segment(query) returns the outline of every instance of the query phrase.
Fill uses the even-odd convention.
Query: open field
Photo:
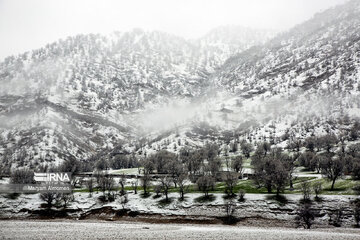
[[[360,239],[360,229],[320,229],[314,230],[266,228],[227,226],[195,225],[161,224],[127,223],[118,222],[62,221],[0,221],[0,239],[24,239],[28,240],[37,239],[51,239],[55,240],[70,239],[163,239],[175,239],[179,240],[186,239],[250,239],[295,239],[299,240],[304,239],[314,239],[319,240],[323,239],[346,240],[350,240]]]
[[[317,182],[322,182],[323,189],[321,192],[322,195],[356,195],[355,191],[352,189],[356,186],[360,185],[360,180],[344,179],[338,179],[335,184],[334,191],[331,190],[331,182],[323,178],[319,178],[310,175],[297,177],[293,181],[294,189],[290,189],[288,185],[284,190],[284,194],[301,194],[301,183],[305,181],[309,181],[312,185]],[[257,187],[252,180],[248,179],[243,180],[239,180],[239,181],[234,188],[234,192],[237,193],[241,189],[245,190],[246,193],[251,193],[266,194],[267,192],[266,187]],[[214,189],[209,192],[214,193],[224,193],[225,187],[225,183],[217,183]],[[189,184],[188,193],[200,193],[195,184]],[[171,187],[169,192],[178,192],[179,188]],[[84,189],[75,189],[75,192],[87,192],[87,189],[83,188]],[[133,186],[126,186],[125,190],[129,191],[133,191]],[[138,192],[143,190],[141,186],[138,186]],[[150,192],[153,192],[153,188],[150,186]]]

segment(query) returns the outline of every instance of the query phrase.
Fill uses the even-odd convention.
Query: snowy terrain
[[[137,29],[123,33],[116,32],[107,36],[91,34],[72,37],[50,44],[40,49],[7,58],[0,65],[0,161],[6,170],[21,166],[40,167],[53,164],[57,165],[65,160],[77,158],[82,161],[92,161],[100,155],[134,152],[140,158],[162,149],[177,152],[184,146],[197,147],[211,140],[225,147],[231,142],[245,140],[254,144],[265,140],[280,147],[288,146],[290,138],[303,138],[328,134],[338,135],[349,130],[360,117],[360,6],[359,1],[353,0],[345,4],[316,14],[313,18],[269,40],[275,34],[266,30],[254,30],[229,26],[215,29],[200,39],[190,41],[162,32],[148,32]]]
[[[214,222],[218,217],[222,217],[226,216],[224,208],[225,201],[222,194],[214,194],[215,198],[214,201],[200,203],[195,200],[203,195],[199,193],[187,194],[185,201],[179,201],[179,193],[170,193],[169,196],[173,202],[164,205],[159,202],[163,197],[153,199],[154,194],[147,198],[140,197],[141,195],[128,192],[128,203],[122,204],[119,198],[113,202],[102,204],[97,198],[103,194],[95,192],[91,198],[88,193],[74,193],[75,201],[70,203],[67,208],[69,217],[73,219],[92,219],[115,220],[121,220],[115,213],[124,209],[134,212],[143,217],[154,215],[156,220],[160,215],[164,219],[167,217],[177,217],[179,222],[183,218],[192,220],[207,219]],[[295,221],[296,212],[301,195],[294,194],[286,195],[288,203],[284,205],[280,204],[276,201],[268,198],[269,195],[261,194],[246,194],[245,198],[245,202],[236,202],[237,209],[234,215],[241,219],[262,219],[269,222],[264,225],[270,225],[271,222],[278,221],[287,226],[292,227],[296,226]],[[22,194],[16,199],[10,199],[0,195],[0,219],[15,219],[42,218],[37,211],[41,210],[41,201],[38,194]],[[336,209],[343,208],[343,215],[342,226],[347,227],[351,227],[354,223],[351,205],[350,203],[354,198],[354,196],[326,195],[322,195],[323,201],[319,202],[314,202],[314,209],[319,212],[319,217],[315,221],[315,226],[319,227],[324,226],[329,226],[329,220],[336,211]],[[125,219],[129,221],[136,221],[136,217]]]
[[[0,221],[1,228],[0,231],[0,237],[6,239],[25,239],[29,240],[42,238],[47,239],[51,238],[56,240],[65,239],[132,239],[175,239],[179,240],[186,239],[214,239],[218,240],[241,239],[264,239],[289,240],[293,239],[302,240],[336,240],[340,239],[347,240],[353,240],[360,239],[360,231],[354,229],[350,230],[336,229],[305,230],[297,229],[297,230],[281,228],[232,227],[228,226],[194,225],[158,224],[134,223],[110,222],[96,222],[88,221],[84,222],[74,221],[67,222],[61,221]]]

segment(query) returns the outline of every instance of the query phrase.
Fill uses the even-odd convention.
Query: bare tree
[[[235,172],[242,173],[243,167],[243,160],[241,156],[237,156],[233,158],[232,157],[231,166],[232,168]]]
[[[138,180],[137,175],[135,179],[135,180],[131,183],[134,190],[134,194],[137,194],[138,182]]]
[[[189,187],[190,186],[186,185],[187,175],[185,174],[181,174],[183,175],[180,175],[177,182],[178,182],[179,192],[181,201],[182,200],[184,200],[185,193],[188,191]]]
[[[248,158],[250,157],[250,153],[253,151],[253,147],[252,144],[248,143],[244,141],[241,144],[241,150],[245,157]]]
[[[177,187],[177,184],[179,176],[184,172],[185,172],[184,168],[182,164],[182,163],[177,160],[172,160],[174,161],[170,161],[166,166],[167,169],[169,174],[171,174],[171,175],[175,188]]]
[[[314,152],[315,147],[316,143],[314,142],[316,142],[316,138],[314,137],[308,137],[310,138],[306,138],[305,141],[305,146],[310,152]]]
[[[334,185],[336,180],[343,175],[344,162],[339,158],[331,159],[333,158],[324,158],[321,163],[321,170],[322,174],[326,177],[331,181],[332,181],[331,190],[334,190]]]
[[[124,174],[122,174],[119,180],[120,188],[120,195],[124,195],[126,193],[125,190],[126,178]]]
[[[252,163],[254,167],[254,179],[260,186],[263,185],[267,189],[268,193],[271,193],[273,187],[275,187],[277,191],[277,196],[282,191],[286,185],[288,181],[289,175],[289,170],[287,167],[287,162],[288,156],[282,153],[280,149],[274,149],[269,153],[267,155],[262,157],[260,156],[257,160]]]
[[[279,196],[281,191],[282,192],[283,192],[285,187],[287,184],[289,177],[289,172],[283,164],[279,161],[278,162],[275,166],[274,172],[272,175],[273,180],[273,184],[276,190],[276,195]]]
[[[224,180],[225,184],[225,193],[226,193],[228,197],[233,197],[235,195],[234,192],[234,188],[236,185],[238,181],[238,177],[236,173],[231,172],[227,172]]]
[[[160,184],[156,184],[153,188],[154,191],[156,195],[155,196],[156,198],[160,197],[160,193],[162,192],[162,185]]]
[[[236,210],[236,204],[233,200],[229,200],[227,201],[226,201],[224,205],[224,209],[226,214],[228,224],[229,223],[231,223],[233,219],[233,216]]]
[[[343,217],[343,207],[340,207],[335,210],[335,212],[331,215],[330,216],[329,223],[334,226],[336,227],[340,227],[342,223],[344,215]]]
[[[293,189],[293,174],[296,167],[296,162],[300,155],[298,154],[294,154],[293,156],[286,158],[284,163],[285,167],[289,174],[288,178],[289,180],[290,189]]]
[[[168,177],[164,177],[159,181],[161,181],[162,191],[165,196],[166,203],[167,202],[169,201],[168,194],[169,190],[171,187],[172,183],[172,179]]]
[[[93,196],[92,195],[92,193],[94,189],[94,181],[92,177],[89,177],[91,178],[86,181],[86,185],[88,189],[89,193],[89,197]]]
[[[203,192],[205,196],[205,198],[208,198],[209,196],[209,191],[214,188],[215,184],[215,181],[213,177],[205,175],[199,178],[196,183],[199,190]]]
[[[306,229],[310,229],[313,224],[315,217],[315,213],[310,203],[304,203],[306,204],[301,204],[297,211],[296,222],[297,220],[298,225],[300,225],[304,227]]]
[[[128,196],[126,192],[125,194],[120,197],[120,204],[121,204],[123,209],[125,209],[126,204],[129,202]]]
[[[327,152],[331,152],[330,151],[332,148],[338,141],[337,137],[333,134],[328,134],[322,137],[322,139],[323,145]]]
[[[74,195],[71,193],[63,193],[59,195],[59,199],[63,202],[63,208],[67,208],[70,202],[74,201]]]
[[[315,194],[315,199],[318,200],[320,199],[319,196],[322,190],[322,183],[320,182],[315,182],[313,185],[313,190]]]
[[[215,157],[211,159],[210,158],[208,165],[208,169],[211,173],[213,177],[216,177],[216,174],[220,171],[221,167],[221,159],[219,157]]]
[[[109,165],[110,165],[108,161],[106,159],[102,158],[98,160],[95,164],[96,169],[99,170],[107,170],[109,169]]]
[[[108,195],[109,200],[112,200],[111,191],[113,190],[115,183],[113,178],[114,177],[106,173],[103,173],[100,178],[99,181],[99,186],[102,192],[103,192],[103,196],[105,197],[105,192],[108,191],[107,195]]]
[[[146,196],[150,193],[148,193],[148,189],[150,186],[151,181],[151,177],[148,172],[145,172],[142,178],[141,179],[141,185],[143,188],[144,194],[143,192],[144,196]]]
[[[301,183],[301,189],[303,196],[303,200],[304,204],[305,202],[309,202],[310,200],[311,188],[310,188],[311,186],[309,182],[305,181]]]
[[[46,205],[48,209],[52,209],[50,208],[55,205],[59,200],[60,198],[60,194],[53,192],[48,191],[40,194],[40,199],[46,202]]]

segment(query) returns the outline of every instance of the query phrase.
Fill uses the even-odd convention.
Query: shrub
[[[244,199],[246,193],[245,190],[241,189],[239,191],[239,201],[241,202],[245,201],[245,197]]]
[[[296,220],[299,226],[301,225],[302,226],[306,229],[310,229],[313,224],[315,217],[315,213],[310,203],[304,203],[306,204],[301,204],[297,211],[297,213]]]

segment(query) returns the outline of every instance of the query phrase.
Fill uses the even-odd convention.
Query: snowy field
[[[315,239],[319,240],[324,239],[344,240],[351,239],[360,239],[360,230],[348,229],[321,229],[314,230],[292,229],[238,227],[226,226],[198,225],[157,224],[130,223],[114,222],[64,221],[0,221],[0,239],[24,239],[28,240],[35,239],[51,239],[55,240],[66,239],[129,239],[133,240],[138,239],[175,239],[179,240],[186,239],[215,239],[219,240],[224,239],[274,239],[278,240],[285,239]]]

